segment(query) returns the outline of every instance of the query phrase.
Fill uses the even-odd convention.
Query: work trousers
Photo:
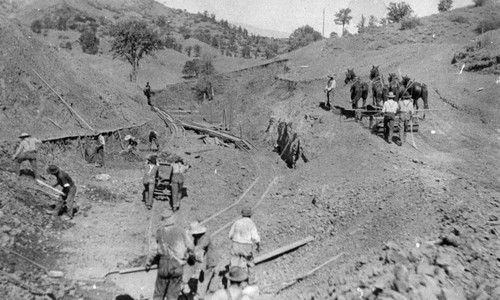
[[[253,244],[245,243],[239,243],[233,241],[232,246],[230,252],[231,256],[230,265],[233,266],[237,266],[248,269],[249,283],[251,284],[255,282],[254,265],[255,267],[254,258],[254,248]]]
[[[166,256],[161,256],[158,270],[158,274],[156,279],[153,300],[164,300],[165,296],[167,300],[177,300],[182,287],[183,266],[176,260],[174,258],[170,258]]]
[[[156,147],[156,150],[159,150],[160,146],[158,142],[158,139],[157,138],[153,138],[149,140],[150,142],[150,144],[149,149],[152,150],[153,148],[153,143]]]
[[[77,189],[75,185],[69,187],[69,191],[64,190],[62,191],[67,193],[66,194],[60,196],[59,201],[56,205],[55,212],[59,215],[63,214],[65,207],[67,212],[67,213],[70,218],[74,218],[73,217],[74,199],[76,194]]]
[[[153,204],[154,190],[155,184],[153,183],[146,183],[148,184],[143,184],[144,186],[143,196],[143,200],[145,203],[146,207],[151,208]]]
[[[406,114],[401,114],[399,120],[398,126],[399,130],[399,136],[401,143],[404,143],[406,139],[406,130],[409,128],[409,124],[411,116],[410,116]]]
[[[395,114],[393,113],[386,113],[386,114],[384,117],[384,132],[386,141],[390,144],[391,142],[392,144],[392,140],[394,128]]]
[[[174,173],[173,175],[172,173],[171,184],[171,191],[172,207],[174,210],[179,208],[180,206],[180,201],[182,197],[182,192],[184,180],[184,177],[182,173]]]
[[[327,90],[326,96],[327,94],[327,101],[325,105],[326,108],[329,109],[331,108],[331,103],[333,102],[334,96],[334,92],[333,90],[329,92]]]
[[[34,176],[35,179],[39,179],[38,173],[37,170],[37,155],[36,151],[28,151],[19,154],[16,159],[15,169],[17,176],[20,176],[21,163],[24,161],[29,161],[30,164],[32,168]]]

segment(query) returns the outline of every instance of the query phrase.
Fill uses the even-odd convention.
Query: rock
[[[421,287],[416,290],[416,294],[419,298],[421,300],[438,300],[438,298],[437,297],[429,287]]]
[[[422,263],[417,266],[417,271],[416,269],[417,274],[424,275],[429,275],[431,276],[435,274],[435,267],[430,265],[426,263]]]
[[[110,180],[111,176],[108,174],[99,174],[95,176],[95,179],[102,181],[106,181]]]
[[[440,253],[436,259],[436,265],[437,265],[444,268],[453,264],[453,258],[448,254]]]
[[[438,299],[441,300],[466,300],[462,293],[450,289],[444,288],[442,288],[441,291],[440,295],[438,295]]]
[[[393,283],[393,286],[395,290],[402,293],[406,293],[409,289],[409,275],[408,270],[405,266],[401,264],[397,264],[394,268],[394,271],[395,279]]]

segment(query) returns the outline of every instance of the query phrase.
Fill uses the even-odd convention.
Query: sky
[[[223,19],[240,24],[247,24],[264,29],[283,32],[290,34],[296,29],[305,25],[310,25],[321,34],[323,26],[323,10],[325,10],[325,36],[329,36],[332,31],[341,32],[341,28],[333,23],[335,13],[355,2],[366,9],[366,15],[369,15],[370,6],[383,2],[386,6],[391,2],[402,2],[397,0],[156,0],[169,7],[184,9],[193,13],[207,11],[215,14],[217,20]],[[437,4],[440,0],[405,0],[419,17],[437,13]],[[473,0],[454,0],[452,9],[473,4]],[[354,28],[359,19],[354,18],[351,22],[350,28]]]

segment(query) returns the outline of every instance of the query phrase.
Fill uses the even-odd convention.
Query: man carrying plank
[[[59,201],[53,211],[47,211],[47,213],[54,215],[62,215],[66,209],[67,216],[62,219],[72,219],[74,215],[73,206],[74,208],[74,200],[77,190],[76,186],[73,181],[71,177],[65,172],[61,170],[55,165],[50,165],[47,169],[48,173],[56,177],[56,182],[53,187],[60,185],[64,194],[60,196]]]

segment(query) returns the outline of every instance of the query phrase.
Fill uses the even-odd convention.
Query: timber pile
[[[201,132],[213,137],[216,137],[226,142],[230,142],[234,144],[237,148],[247,152],[255,148],[254,146],[244,139],[235,136],[231,134],[226,132],[222,132],[216,129],[212,128],[200,123],[184,121],[181,121],[182,126],[186,128]]]

